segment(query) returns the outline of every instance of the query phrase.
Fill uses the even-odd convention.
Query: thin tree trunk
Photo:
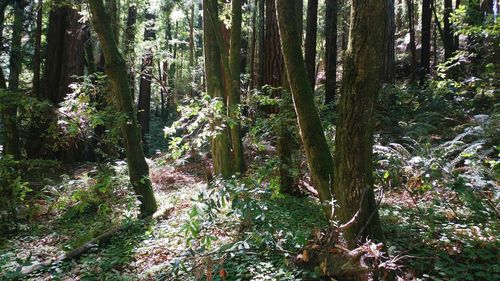
[[[416,77],[417,63],[416,44],[415,34],[414,15],[413,8],[414,10],[414,5],[413,0],[406,0],[407,7],[408,13],[409,26],[410,42],[411,63],[410,68],[410,79],[413,83],[414,82]]]
[[[384,240],[373,189],[373,151],[374,109],[375,102],[380,86],[382,69],[384,64],[384,35],[387,23],[387,0],[375,0],[373,1],[353,1],[351,8],[351,26],[349,40],[349,47],[345,55],[345,60],[343,72],[342,93],[339,102],[339,115],[336,128],[335,149],[335,172],[334,187],[335,197],[339,207],[334,213],[341,223],[345,223],[356,217],[353,225],[343,231],[350,248],[355,248],[359,242],[363,242],[369,238],[379,242]]]
[[[332,209],[330,204],[332,196],[331,188],[333,179],[333,162],[323,129],[321,123],[314,101],[313,92],[308,81],[306,68],[302,53],[300,41],[301,33],[297,27],[297,20],[295,7],[299,4],[297,0],[276,0],[278,22],[281,39],[281,45],[285,62],[288,80],[289,81],[302,140],[306,154],[313,183],[318,193],[323,206],[323,210],[327,218],[331,218],[332,214]]]
[[[452,0],[444,0],[443,23],[443,41],[445,52],[445,59],[448,59],[452,57],[455,50],[454,41],[453,31],[451,27],[450,16],[453,10],[452,7]]]
[[[255,3],[252,12],[251,27],[252,25],[251,32],[251,36],[249,44],[249,50],[250,56],[249,54],[248,68],[248,72],[250,76],[249,86],[248,89],[249,91],[255,88],[255,83],[256,79],[255,70],[256,47],[258,29],[257,31],[257,9],[258,1],[260,0],[255,0]]]
[[[316,78],[316,57],[317,23],[318,0],[308,0],[307,13],[306,33],[305,42],[305,59],[306,69],[308,74],[308,78],[312,89],[314,90],[315,86]],[[327,17],[326,20],[330,20]]]
[[[137,15],[137,6],[132,4],[128,9],[127,21],[126,24],[124,45],[125,55],[126,60],[131,64],[128,69],[130,88],[133,100],[134,99],[135,87],[135,73],[133,64],[134,60],[134,48],[136,27]]]
[[[325,30],[325,51],[326,59],[325,70],[326,74],[325,91],[325,105],[332,105],[334,101],[335,97],[336,88],[337,58],[337,24],[338,4],[338,0],[326,0]]]
[[[149,168],[145,160],[140,137],[140,134],[130,92],[129,82],[126,64],[119,51],[115,38],[109,17],[105,11],[102,0],[88,0],[92,16],[92,20],[95,30],[99,37],[106,62],[106,71],[111,83],[114,98],[120,113],[127,117],[122,122],[121,127],[123,133],[129,171],[130,181],[141,203],[140,208],[142,218],[148,216],[157,211],[157,206],[149,176]]]
[[[265,14],[265,0],[258,0],[258,59],[258,65],[257,86],[260,90],[265,83],[265,59],[266,54],[265,49],[265,21],[266,23]]]
[[[387,14],[388,22],[384,39],[385,41],[385,48],[386,52],[384,61],[384,65],[382,81],[385,83],[393,84],[395,81],[394,69],[395,61],[395,32],[396,28],[395,23],[395,13],[394,0],[388,0],[388,5]]]
[[[153,62],[153,52],[151,48],[145,51],[142,59],[140,83],[138,101],[138,113],[137,111],[139,125],[141,126],[141,133],[144,151],[147,156],[149,149],[148,145],[149,125],[151,106],[151,85]],[[146,15],[146,24],[144,32],[144,41],[149,41],[154,40],[155,36],[154,24],[155,16],[148,12]]]
[[[240,75],[241,65],[240,61],[242,30],[242,9],[241,0],[232,0],[232,10],[231,14],[232,16],[230,40],[229,60],[232,83],[233,88],[229,90],[228,99],[228,108],[229,116],[235,124],[230,127],[230,133],[232,146],[233,164],[234,172],[241,173],[243,172],[245,168],[240,123],[239,117],[240,95]]]
[[[34,55],[33,62],[33,95],[36,97],[40,97],[40,78],[41,56],[41,46],[42,28],[43,22],[42,24],[43,16],[43,0],[39,0],[38,4],[37,13],[36,25],[35,38]]]
[[[432,10],[431,8],[432,4],[432,0],[423,0],[422,5],[422,24],[421,39],[422,41],[420,67],[420,82],[421,84],[425,82],[427,76],[430,72],[431,47],[431,34],[432,14]]]
[[[0,46],[3,46],[3,37],[4,39],[3,33],[5,18],[5,14],[8,2],[6,1],[1,3],[0,4]],[[0,65],[0,89],[6,89],[6,81],[2,67]],[[1,49],[0,47],[0,51],[2,51]]]

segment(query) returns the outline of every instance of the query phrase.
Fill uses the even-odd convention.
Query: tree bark
[[[143,153],[139,130],[131,96],[130,91],[126,64],[119,51],[115,38],[109,17],[105,10],[102,0],[88,0],[92,16],[92,20],[95,30],[99,37],[106,63],[106,72],[110,81],[114,99],[121,114],[127,117],[122,122],[121,126],[123,134],[128,165],[130,181],[140,201],[140,211],[142,218],[152,214],[157,210],[157,206],[149,176],[149,168],[147,164]]]
[[[3,37],[4,39],[3,33],[5,18],[5,14],[8,2],[9,1],[5,1],[0,3],[0,52],[2,52],[3,42]],[[3,70],[1,66],[0,67],[0,89],[6,89],[6,82]]]
[[[337,24],[338,4],[338,0],[326,0],[325,31],[325,57],[326,55],[325,63],[326,61],[325,70],[326,74],[325,91],[325,105],[333,105],[335,97],[336,87],[337,51]]]
[[[18,160],[21,156],[20,142],[17,117],[17,105],[19,101],[19,80],[22,69],[22,42],[24,15],[24,9],[26,5],[25,1],[20,0],[13,3],[14,19],[12,30],[12,36],[10,46],[8,88],[9,92],[5,93],[5,95],[1,111],[4,128],[4,142],[4,154],[11,155]]]
[[[421,41],[422,42],[421,46],[420,73],[420,83],[422,84],[426,81],[426,77],[430,72],[431,47],[431,35],[432,13],[432,0],[423,0],[422,5],[422,19],[421,17],[422,22]]]
[[[276,0],[278,22],[281,39],[281,43],[287,75],[291,90],[302,140],[306,154],[313,183],[318,193],[323,206],[323,210],[327,218],[331,218],[332,214],[331,202],[332,196],[331,186],[333,179],[333,162],[319,116],[314,101],[313,92],[308,81],[306,68],[302,54],[300,41],[301,33],[297,27],[297,20],[295,7],[299,4],[297,0]]]
[[[218,17],[218,13],[217,0],[203,0],[203,24],[204,40],[205,62],[206,88],[207,93],[214,99],[218,99],[225,104],[224,89],[224,85],[221,66],[221,56],[224,53],[220,51],[220,46],[216,37],[219,30],[214,30],[221,27]],[[226,178],[230,177],[232,173],[230,148],[231,146],[228,128],[224,121],[222,116],[215,116],[211,125],[214,130],[218,127],[218,131],[211,141],[211,151],[215,175],[221,175]]]
[[[373,190],[373,152],[374,108],[375,102],[380,86],[382,69],[384,62],[384,35],[387,23],[387,0],[380,0],[368,1],[353,1],[351,8],[351,24],[349,40],[349,47],[345,55],[345,61],[343,73],[342,94],[339,103],[339,115],[337,124],[335,144],[336,149],[334,186],[335,198],[339,206],[335,213],[341,223],[346,223],[356,216],[355,221],[352,226],[344,230],[344,235],[350,248],[355,248],[357,244],[369,238],[378,241],[383,241],[383,235]]]
[[[410,81],[413,82],[415,81],[417,68],[417,61],[415,32],[414,15],[413,8],[414,10],[414,4],[413,0],[406,0],[407,7],[408,13],[410,41],[410,52],[411,56],[410,75]]]
[[[257,87],[260,89],[265,83],[265,44],[265,21],[266,23],[265,14],[265,0],[258,0],[258,59]]]
[[[305,49],[305,61],[308,77],[311,87],[314,92],[316,77],[316,52],[317,30],[317,18],[318,4],[318,0],[308,0],[306,26]],[[325,20],[329,20],[327,17]]]
[[[240,95],[240,78],[241,66],[240,61],[242,30],[242,9],[241,0],[232,0],[232,13],[232,18],[230,39],[229,62],[231,75],[230,79],[233,79],[232,89],[229,89],[228,98],[228,107],[229,117],[233,120],[234,124],[230,128],[230,134],[232,146],[232,156],[234,172],[239,173],[243,173],[245,166],[244,161],[243,146],[241,134],[241,129],[239,117]]]
[[[452,0],[444,0],[443,23],[443,41],[445,52],[445,59],[448,59],[452,57],[455,51],[453,31],[451,27],[450,16],[453,10],[452,5]]]
[[[127,21],[126,24],[124,45],[125,55],[126,60],[131,64],[128,68],[129,79],[130,87],[132,98],[134,98],[135,92],[135,73],[133,65],[134,57],[134,48],[136,27],[137,15],[137,6],[132,4],[128,9]]]
[[[384,39],[385,41],[385,48],[386,52],[384,61],[384,65],[382,81],[385,83],[391,84],[395,83],[395,75],[394,71],[395,61],[395,33],[396,29],[395,20],[395,13],[394,0],[388,0],[388,5],[387,14],[388,22]]]
[[[149,125],[151,106],[151,85],[153,62],[153,52],[151,48],[146,50],[142,58],[141,73],[138,101],[138,121],[141,128],[141,132],[143,147],[145,154],[149,155],[148,143],[147,139],[149,134]],[[149,41],[154,40],[155,36],[154,25],[155,16],[148,12],[146,15],[146,24],[144,32],[144,41]]]
[[[43,0],[39,0],[38,4],[37,13],[36,25],[35,38],[34,55],[33,62],[33,96],[40,97],[40,83],[41,51],[41,42],[43,22],[42,23],[43,17]]]

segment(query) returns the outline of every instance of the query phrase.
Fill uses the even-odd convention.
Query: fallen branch
[[[122,232],[129,228],[133,223],[131,224],[124,224],[110,229],[80,246],[68,252],[57,257],[53,258],[27,266],[23,266],[20,271],[22,275],[28,275],[43,269],[49,267],[53,264],[71,260],[78,258],[91,249],[99,245],[102,245],[108,243],[114,235]],[[153,217],[149,216],[142,221],[147,221]]]

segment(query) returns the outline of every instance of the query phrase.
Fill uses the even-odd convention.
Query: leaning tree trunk
[[[221,57],[222,53],[220,50],[215,29],[221,27],[218,17],[218,13],[217,0],[203,0],[203,24],[204,40],[205,62],[206,88],[207,93],[214,99],[219,99],[223,104],[225,99],[224,94],[224,85],[221,66]],[[211,152],[213,161],[214,171],[215,175],[221,175],[226,178],[230,177],[232,173],[230,149],[231,145],[228,129],[224,123],[223,116],[214,116],[212,123],[212,128],[218,131],[211,141]],[[222,115],[225,112],[218,112]]]
[[[326,78],[325,87],[325,105],[332,105],[334,101],[336,88],[336,78],[337,56],[337,24],[338,4],[338,0],[326,0],[325,30],[325,54],[326,58],[325,61],[326,62],[325,67]]]
[[[11,155],[16,159],[21,157],[19,133],[17,125],[17,105],[19,98],[19,80],[22,67],[22,42],[24,15],[24,8],[26,4],[24,1],[19,0],[14,2],[13,6],[14,14],[14,20],[12,28],[12,37],[10,46],[9,67],[8,89],[9,91],[4,98],[3,104],[1,107],[2,121],[3,119],[5,137],[4,154]]]
[[[131,183],[141,203],[140,208],[141,216],[145,217],[152,214],[157,210],[157,206],[149,176],[149,168],[145,160],[141,142],[140,135],[129,86],[129,81],[126,64],[119,51],[110,21],[103,4],[102,0],[88,0],[92,16],[92,20],[95,30],[99,37],[106,64],[106,72],[110,81],[114,99],[120,112],[126,119],[122,121],[121,128],[123,133],[130,178]]]
[[[425,82],[427,76],[430,72],[431,47],[431,34],[432,12],[432,0],[423,0],[422,5],[421,26],[422,24],[421,37],[421,49],[420,72],[420,82],[421,84]]]
[[[146,50],[142,58],[141,73],[138,101],[138,121],[141,127],[141,133],[144,151],[147,156],[148,154],[148,143],[147,138],[149,134],[149,125],[151,106],[151,84],[153,64],[153,52],[151,48]],[[155,16],[148,12],[146,15],[146,24],[144,34],[144,41],[149,41],[154,40],[155,36],[154,25]]]
[[[134,48],[136,28],[137,14],[137,6],[132,4],[128,9],[125,33],[124,44],[124,54],[127,61],[130,65],[128,69],[131,93],[134,99],[135,85],[135,74],[133,65],[134,59]]]
[[[241,134],[241,129],[238,111],[239,111],[240,99],[240,72],[241,68],[240,61],[242,30],[242,9],[241,0],[232,0],[232,17],[230,39],[229,61],[231,80],[232,78],[232,89],[229,89],[228,98],[228,109],[229,117],[233,120],[234,124],[230,128],[230,134],[232,146],[232,155],[234,172],[241,173],[244,171],[244,161],[243,146]]]
[[[384,34],[387,22],[387,0],[378,0],[364,1],[353,1],[351,8],[351,24],[348,48],[345,57],[342,87],[342,93],[339,103],[339,118],[337,124],[335,144],[335,173],[334,186],[335,198],[339,206],[335,213],[341,223],[346,223],[356,216],[353,225],[345,230],[344,234],[349,246],[353,248],[368,238],[378,241],[384,240],[373,190],[373,151],[374,105],[380,86],[382,69],[384,62]]]
[[[331,188],[333,179],[333,162],[316,106],[315,107],[313,92],[310,86],[304,61],[301,48],[300,40],[301,32],[298,30],[297,25],[295,6],[299,4],[297,0],[293,1],[287,0],[276,0],[277,15],[282,49],[287,75],[291,90],[302,140],[306,154],[313,183],[319,195],[323,209],[327,218],[331,218],[332,214],[331,202],[332,196],[332,192]]]
[[[305,48],[305,63],[309,81],[313,90],[314,90],[316,78],[316,52],[317,30],[317,18],[318,4],[318,0],[308,0],[307,9],[306,29]],[[332,19],[326,18],[327,21]]]

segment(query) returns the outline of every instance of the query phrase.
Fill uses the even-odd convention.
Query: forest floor
[[[207,185],[205,170],[210,170],[208,161],[178,165],[161,156],[149,161],[151,177],[159,207],[157,215],[149,221],[137,221],[137,202],[130,194],[125,162],[121,161],[101,165],[85,164],[69,167],[54,165],[34,173],[30,182],[36,196],[27,197],[19,214],[23,219],[6,230],[0,239],[0,280],[316,280],[316,274],[294,266],[291,260],[300,253],[307,241],[327,225],[321,214],[317,199],[313,196],[291,197],[277,192],[275,182],[265,176],[255,180],[257,169],[266,165],[266,157],[251,167],[248,180],[232,180],[222,183],[215,179],[215,185]],[[399,268],[395,271],[400,280],[500,280],[500,269],[498,203],[498,178],[495,170],[487,165],[499,156],[488,137],[486,126],[471,122],[459,128],[454,138],[440,140],[426,146],[378,142],[374,149],[377,160],[377,188],[381,204],[379,208],[389,251]],[[22,274],[23,270],[34,264],[52,260],[114,227],[121,227],[109,240],[93,247],[78,258],[56,263],[28,275]],[[265,149],[256,154],[270,155]]]

